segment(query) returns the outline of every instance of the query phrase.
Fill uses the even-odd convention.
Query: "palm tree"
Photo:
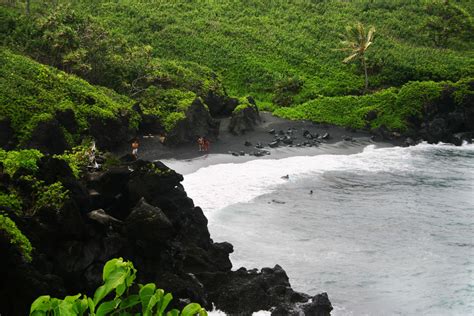
[[[344,40],[340,43],[345,46],[340,50],[352,53],[342,61],[346,63],[359,59],[364,69],[365,77],[365,91],[369,90],[368,89],[368,78],[366,61],[365,54],[369,46],[373,43],[373,39],[375,31],[375,29],[372,25],[369,29],[367,33],[363,24],[359,22],[354,25],[346,26],[346,33],[344,36]]]

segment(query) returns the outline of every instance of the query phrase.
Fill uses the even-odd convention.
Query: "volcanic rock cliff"
[[[141,283],[152,282],[172,293],[179,308],[189,301],[196,301],[211,310],[212,306],[231,314],[249,315],[254,311],[273,308],[273,315],[329,315],[332,307],[325,293],[312,297],[292,290],[286,272],[278,264],[273,268],[264,268],[260,271],[242,268],[233,272],[229,255],[233,250],[232,244],[214,242],[210,237],[205,216],[187,195],[181,184],[183,177],[160,162],[149,162],[145,161],[123,162],[102,172],[89,173],[86,180],[76,180],[65,162],[51,157],[43,157],[39,163],[40,167],[37,177],[47,183],[61,181],[70,192],[69,198],[58,212],[42,208],[31,216],[17,216],[7,208],[2,208],[17,224],[34,246],[32,263],[25,262],[4,236],[0,236],[1,268],[5,276],[0,286],[0,313],[7,315],[27,315],[31,303],[37,296],[47,294],[57,297],[79,293],[91,294],[101,283],[101,273],[104,262],[115,257],[122,257],[133,262],[139,272],[137,281]],[[31,188],[23,182],[20,169],[12,178],[3,177],[2,181],[15,186],[23,197],[27,197]]]

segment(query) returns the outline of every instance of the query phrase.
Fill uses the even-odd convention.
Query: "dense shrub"
[[[349,127],[375,129],[383,126],[389,129],[403,132],[409,128],[410,121],[421,118],[429,106],[438,106],[443,90],[450,90],[457,106],[464,106],[468,100],[472,100],[473,90],[471,84],[473,79],[465,79],[456,83],[448,82],[435,82],[431,81],[407,83],[398,90],[394,88],[386,89],[372,94],[361,96],[323,97],[293,107],[276,109],[273,114],[290,119],[304,119]]]
[[[26,261],[31,261],[32,257],[31,258],[32,247],[30,242],[26,236],[21,232],[13,221],[8,217],[6,215],[0,214],[0,235],[2,235],[9,239],[11,244],[15,246],[20,252],[22,254]]]
[[[67,296],[62,300],[45,295],[39,297],[31,304],[30,315],[35,316],[43,316],[52,315],[65,316],[84,315],[84,314],[101,316],[108,315],[169,316],[207,316],[207,312],[197,303],[191,303],[185,306],[181,311],[174,309],[167,311],[167,308],[173,297],[171,293],[166,293],[161,289],[157,289],[155,284],[151,283],[144,285],[139,284],[139,291],[135,294],[131,294],[134,292],[132,286],[136,278],[136,270],[131,262],[119,258],[110,260],[106,263],[103,269],[103,278],[104,284],[95,291],[93,298],[90,298],[85,295],[78,294],[73,296]],[[108,297],[109,301],[102,301]]]
[[[9,208],[18,213],[20,213],[22,208],[22,202],[20,198],[14,193],[4,193],[0,192],[0,206],[8,207]]]
[[[11,176],[19,169],[22,168],[27,170],[33,173],[38,170],[37,161],[44,155],[38,151],[33,149],[29,150],[7,151],[0,149],[0,162],[3,166],[4,170],[3,171]]]

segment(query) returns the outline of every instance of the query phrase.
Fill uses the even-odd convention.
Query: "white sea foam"
[[[472,246],[474,170],[472,163],[474,158],[474,145],[454,146],[446,144],[431,145],[424,143],[416,146],[404,148],[398,147],[380,148],[370,145],[351,155],[321,155],[247,161],[240,163],[223,163],[202,168],[186,175],[183,183],[188,194],[206,213],[213,238],[232,242],[235,250],[232,259],[235,266],[258,267],[280,264],[285,268],[295,290],[313,294],[323,291],[328,292],[334,307],[333,315],[416,314],[420,311],[434,315],[470,315],[474,304],[472,293]],[[280,199],[286,204],[270,203],[274,199]],[[310,188],[314,189],[314,195],[307,194]],[[213,315],[226,315],[216,310]],[[288,173],[289,180],[281,179]]]
[[[445,144],[431,145],[424,143],[415,146],[402,148],[402,147],[377,148],[373,145],[366,146],[361,153],[350,155],[333,155],[299,156],[274,160],[268,159],[254,160],[243,163],[229,163],[213,165],[202,168],[195,172],[185,176],[183,184],[189,196],[194,200],[195,204],[201,206],[208,217],[215,211],[236,203],[248,202],[261,195],[271,192],[278,186],[284,183],[334,170],[342,171],[387,172],[410,171],[414,163],[419,163],[417,153],[437,147],[444,148],[452,146]],[[466,145],[461,147],[456,147],[456,150],[474,150],[474,145]],[[289,179],[282,179],[284,175],[289,175]]]

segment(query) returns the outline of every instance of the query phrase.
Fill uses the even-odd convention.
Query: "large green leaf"
[[[119,297],[126,289],[126,287],[124,286],[126,278],[127,278],[130,272],[130,270],[124,267],[118,267],[118,268],[114,270],[110,273],[105,281],[105,285],[107,289],[107,292],[109,292],[120,287],[120,293],[117,293]]]
[[[44,295],[39,297],[31,304],[30,311],[30,315],[32,315],[34,311],[41,312],[45,312],[50,310],[51,308],[51,297],[48,295]]]
[[[121,258],[115,258],[110,260],[104,265],[103,272],[103,281],[106,281],[111,272],[115,270],[117,266],[121,263],[123,263],[123,259]]]
[[[202,309],[202,308],[199,304],[195,303],[191,303],[187,305],[186,305],[182,311],[181,314],[181,316],[193,316],[200,312]]]
[[[162,316],[168,305],[173,298],[172,294],[171,293],[167,293],[163,298],[161,301],[161,303],[157,312],[157,316]]]
[[[121,301],[119,298],[113,300],[104,302],[99,305],[96,312],[96,316],[103,316],[107,315],[111,312],[115,310],[119,305]]]
[[[167,312],[166,315],[167,316],[179,316],[179,310],[175,309],[172,310]]]
[[[151,316],[154,308],[158,303],[158,307],[161,303],[161,300],[164,294],[164,291],[161,289],[157,289],[150,299],[147,307],[143,314],[143,316]]]
[[[75,305],[73,301],[69,300],[68,301],[64,300],[60,302],[58,306],[58,316],[73,316],[77,315],[74,310]]]
[[[74,309],[77,314],[77,315],[81,316],[87,311],[88,307],[88,299],[85,295],[82,299],[79,299],[75,301],[74,305]]]
[[[96,290],[94,294],[93,302],[95,307],[111,290],[108,290],[107,286],[105,284],[96,289]],[[89,304],[90,306],[90,303]]]
[[[129,308],[135,306],[141,302],[140,299],[139,295],[135,294],[131,295],[122,300],[122,301],[120,304],[120,309],[124,309],[124,310]]]
[[[95,314],[95,308],[96,304],[95,304],[93,299],[89,298],[87,298],[87,302],[89,307],[89,312],[91,316],[94,316]]]
[[[146,311],[147,308],[150,300],[151,298],[154,294],[156,287],[156,285],[152,283],[149,283],[145,285],[140,289],[139,294],[142,306],[142,310],[145,311]]]

